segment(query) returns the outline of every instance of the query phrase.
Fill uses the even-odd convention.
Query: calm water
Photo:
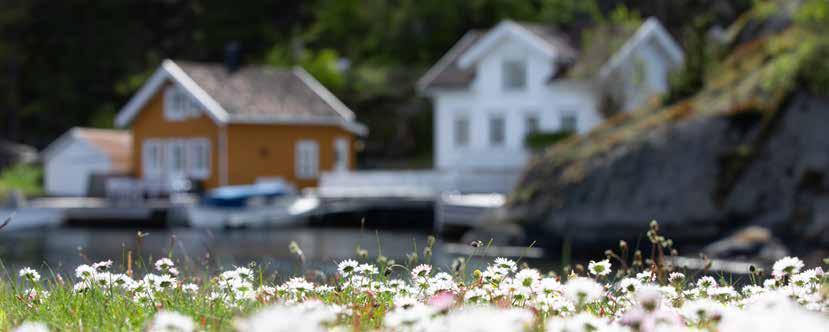
[[[170,251],[182,265],[185,271],[196,271],[213,270],[245,265],[254,262],[269,272],[277,272],[280,276],[297,275],[302,269],[296,257],[289,252],[288,248],[291,241],[296,241],[304,252],[306,258],[304,269],[318,269],[331,274],[335,269],[335,262],[354,257],[358,245],[374,257],[380,254],[404,263],[406,254],[414,251],[415,245],[422,259],[422,250],[426,243],[427,233],[379,230],[307,228],[287,229],[260,229],[217,231],[187,228],[150,230],[139,241],[136,229],[108,229],[53,228],[7,232],[0,231],[0,259],[7,269],[14,271],[23,266],[37,267],[43,271],[50,269],[59,272],[72,272],[77,265],[111,258],[117,264],[125,261],[126,252],[132,251],[134,256],[147,260],[164,256]],[[450,254],[446,249],[452,246],[439,241],[435,248],[432,262],[435,266],[446,269],[458,255],[465,255],[453,250]],[[554,262],[535,259],[533,265],[552,266]],[[473,260],[472,266],[480,266],[481,259]]]

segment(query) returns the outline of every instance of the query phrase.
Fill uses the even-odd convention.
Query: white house
[[[125,131],[85,128],[76,127],[65,133],[47,147],[40,155],[44,165],[44,184],[46,193],[55,196],[87,196],[91,177],[96,174],[107,175],[127,174],[130,170],[131,160],[131,135]]]
[[[605,92],[617,95],[622,111],[631,111],[643,105],[651,96],[663,94],[668,91],[669,86],[668,77],[671,72],[681,67],[684,62],[684,52],[656,18],[648,18],[636,31],[599,71],[597,80],[605,86],[615,84],[615,88]]]
[[[584,134],[604,120],[599,108],[604,92],[602,83],[619,78],[626,95],[636,97],[625,100],[624,110],[634,109],[650,96],[667,91],[667,73],[681,65],[683,60],[682,51],[655,18],[647,20],[601,69],[598,77],[570,78],[566,72],[579,60],[580,54],[566,36],[553,27],[535,24],[504,21],[487,31],[470,30],[417,82],[419,91],[432,99],[434,104],[434,158],[436,171],[454,175],[459,191],[509,191],[531,154],[523,145],[526,134],[533,131],[552,132],[566,130]]]

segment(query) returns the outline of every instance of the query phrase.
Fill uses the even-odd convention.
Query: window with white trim
[[[313,179],[317,177],[319,168],[319,147],[317,142],[312,140],[299,140],[295,146],[295,174],[298,179]]]
[[[174,139],[175,140],[168,140],[166,144],[166,153],[167,165],[169,173],[168,175],[175,176],[186,176],[187,170],[187,156],[186,141]]]
[[[507,91],[520,90],[525,89],[527,78],[526,62],[517,60],[509,60],[502,63],[502,71],[503,89]]]
[[[211,146],[210,141],[206,138],[199,138],[195,139],[190,139],[188,143],[188,172],[191,178],[202,180],[208,178],[210,174],[211,156]]]
[[[193,117],[199,117],[199,110],[198,105],[184,89],[176,85],[171,85],[165,90],[164,99],[164,115],[166,120],[173,121],[181,121]]]
[[[560,124],[560,130],[565,131],[576,132],[578,128],[578,118],[574,112],[563,112],[561,117]]]
[[[505,119],[503,115],[492,115],[489,120],[489,141],[492,146],[503,146],[505,142]]]
[[[531,113],[526,115],[525,122],[525,133],[528,134],[534,133],[540,131],[540,122],[538,114]]]
[[[464,115],[457,115],[453,122],[453,133],[454,145],[458,147],[465,147],[469,145],[469,129],[470,125],[468,116]]]
[[[343,171],[348,170],[349,160],[349,144],[348,139],[344,138],[337,138],[334,142],[334,171]]]
[[[142,144],[142,168],[144,176],[156,176],[161,174],[163,170],[163,144],[160,140],[152,139],[146,139]]]

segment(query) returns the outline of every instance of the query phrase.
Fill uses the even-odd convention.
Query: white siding
[[[625,93],[624,106],[624,111],[633,111],[647,104],[650,98],[666,93],[669,87],[669,76],[672,71],[678,69],[679,65],[671,63],[665,49],[653,38],[649,38],[639,45],[625,61],[621,63],[617,70],[621,79]],[[644,72],[637,73],[640,67]]]
[[[554,131],[559,129],[562,112],[574,112],[578,118],[579,132],[587,131],[601,121],[590,86],[584,83],[572,82],[548,82],[555,69],[551,59],[517,41],[502,41],[497,49],[492,50],[476,64],[476,79],[466,91],[436,91],[433,95],[435,115],[434,119],[435,159],[436,168],[447,171],[479,170],[483,172],[511,170],[518,172],[526,163],[530,153],[524,148],[524,138],[526,131],[526,118],[530,113],[538,117],[541,131]],[[525,61],[527,69],[527,84],[525,89],[518,91],[505,91],[502,80],[503,61]],[[504,145],[492,146],[489,140],[489,119],[494,115],[504,115],[506,134]],[[469,116],[469,145],[457,146],[454,141],[453,120],[462,115]]]
[[[560,131],[563,117],[568,114],[575,116],[576,131],[581,134],[590,130],[601,123],[603,119],[598,110],[600,97],[594,84],[612,74],[613,92],[625,95],[623,110],[631,110],[641,106],[653,95],[666,92],[668,88],[668,73],[681,65],[682,52],[655,19],[649,19],[613,58],[623,62],[611,66],[613,60],[601,70],[615,70],[582,81],[570,80],[550,81],[556,72],[556,49],[538,47],[529,39],[517,34],[501,33],[498,27],[459,57],[458,63],[475,71],[475,79],[464,89],[428,88],[427,92],[434,101],[434,151],[435,167],[444,173],[474,178],[476,183],[500,183],[499,188],[506,188],[524,166],[530,156],[523,143],[527,130],[527,117],[531,115],[537,118],[538,129],[543,132]],[[519,90],[504,89],[505,62],[519,64],[512,68],[526,67],[526,88]],[[497,146],[490,145],[489,128],[490,118],[497,114],[503,115],[505,122],[505,143]],[[455,144],[454,123],[461,116],[467,116],[469,124],[469,139],[466,145]],[[457,190],[465,191],[461,183]]]
[[[95,147],[82,141],[71,139],[53,155],[50,159],[45,161],[44,170],[44,184],[47,194],[57,196],[86,196],[90,175],[96,173],[105,173],[111,171],[111,164],[108,157]]]

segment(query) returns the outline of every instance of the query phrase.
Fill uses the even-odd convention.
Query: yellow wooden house
[[[356,138],[367,133],[366,127],[356,121],[354,113],[308,73],[300,68],[281,69],[263,66],[250,66],[230,68],[220,64],[165,60],[152,76],[121,110],[116,119],[116,126],[132,130],[134,176],[153,183],[166,183],[172,179],[185,178],[202,181],[206,189],[229,185],[249,184],[268,179],[282,179],[300,188],[316,186],[319,175],[325,171],[349,170],[354,166]]]

